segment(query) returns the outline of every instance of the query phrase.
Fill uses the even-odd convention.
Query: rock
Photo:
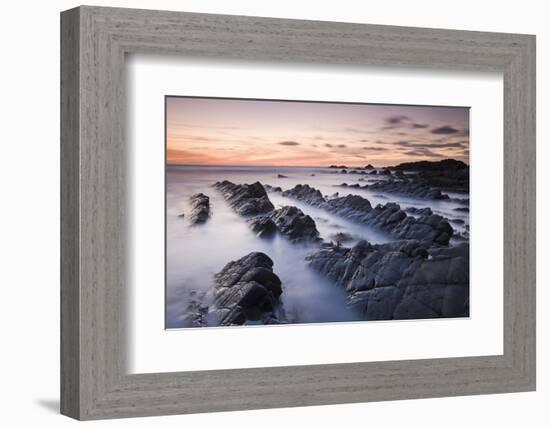
[[[453,229],[445,218],[438,215],[421,215],[418,219],[408,215],[395,203],[387,203],[373,208],[368,200],[358,195],[350,195],[326,199],[320,191],[308,185],[299,184],[292,189],[282,192],[283,196],[294,198],[300,201],[325,210],[342,217],[359,223],[379,228],[391,234],[399,239],[415,239],[430,244],[435,243],[443,245],[447,245],[453,234]]]
[[[198,193],[190,197],[191,211],[189,216],[189,220],[192,225],[202,224],[206,222],[210,217],[210,198],[202,193]]]
[[[354,240],[353,236],[351,234],[343,232],[339,232],[329,236],[332,240],[338,244],[348,242]]]
[[[374,166],[371,164],[367,164],[369,165],[365,166],[365,169],[374,169]]]
[[[292,206],[284,206],[281,208],[273,211],[268,214],[259,216],[248,220],[252,231],[256,233],[258,237],[267,238],[271,238],[278,232],[284,235],[292,242],[315,242],[320,240],[318,231],[315,222],[309,215],[305,215],[299,208]]]
[[[422,215],[432,215],[433,213],[431,209],[432,208],[427,207],[423,208],[409,207],[405,209],[405,211],[413,214]]]
[[[469,192],[469,166],[464,162],[452,159],[446,159],[439,161],[423,161],[403,163],[391,168],[397,171],[408,171],[417,173],[409,176],[413,179],[430,187],[461,192]]]
[[[410,197],[433,200],[444,200],[449,199],[449,196],[441,193],[440,189],[434,189],[423,183],[407,180],[391,180],[387,181],[379,181],[361,188],[386,193],[401,194]]]
[[[279,232],[284,235],[293,242],[319,241],[319,233],[316,227],[315,221],[308,215],[306,215],[298,208],[294,206],[283,206],[283,207],[274,211],[269,214],[269,217],[276,226]]]
[[[385,169],[378,170],[378,174],[381,175],[391,175],[391,171],[389,169],[385,168]]]
[[[282,192],[282,188],[278,186],[272,186],[268,184],[265,184],[264,187],[266,191],[271,192]]]
[[[272,211],[274,207],[261,183],[257,182],[250,184],[237,184],[227,181],[214,183],[214,187],[218,189],[236,212],[243,216],[254,216]]]
[[[459,212],[469,212],[469,208],[465,207],[457,207],[459,208],[455,208],[452,210]]]
[[[282,291],[281,281],[273,271],[273,262],[266,254],[259,252],[253,252],[237,260],[229,262],[223,269],[214,276],[214,285],[207,293],[190,304],[184,323],[194,326],[219,326],[242,325],[248,323],[273,324],[286,322],[280,298]]]
[[[315,222],[309,215],[305,215],[299,208],[292,206],[284,206],[279,209],[275,209],[268,197],[263,186],[258,182],[251,185],[246,184],[238,185],[225,181],[216,183],[215,187],[219,189],[230,204],[239,214],[245,217],[251,217],[248,221],[249,227],[260,237],[264,238],[273,237],[277,231],[293,242],[314,242],[320,240],[318,231]],[[272,191],[276,191],[280,187],[267,187]]]
[[[469,315],[469,244],[462,244],[447,248],[436,248],[426,249],[421,242],[413,240],[388,243],[381,245],[372,245],[365,241],[361,241],[351,248],[325,248],[305,258],[311,267],[348,291],[348,303],[361,311],[366,320],[410,319],[440,317],[463,317]]]
[[[251,229],[258,237],[263,238],[270,238],[274,237],[278,230],[277,226],[269,216],[259,216],[248,220]]]
[[[288,176],[281,174],[279,174],[278,173],[277,178],[288,178]]]
[[[347,170],[343,169],[340,171],[340,173],[345,174],[347,173]]]

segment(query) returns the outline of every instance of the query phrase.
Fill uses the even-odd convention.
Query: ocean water
[[[361,320],[358,314],[346,306],[346,292],[309,268],[303,260],[308,254],[317,250],[317,246],[309,244],[293,244],[279,236],[271,240],[258,239],[250,230],[244,219],[232,211],[221,195],[212,185],[217,181],[226,180],[241,184],[259,182],[288,189],[298,184],[308,184],[318,189],[325,195],[331,195],[337,192],[341,195],[357,194],[369,199],[373,206],[379,203],[396,202],[403,208],[411,206],[419,208],[429,206],[433,211],[451,219],[459,219],[468,224],[468,213],[453,210],[464,205],[450,201],[429,201],[376,193],[365,190],[337,187],[343,182],[365,184],[369,182],[358,179],[381,179],[380,176],[335,173],[328,168],[275,168],[241,167],[167,166],[166,179],[166,328],[182,327],[181,320],[185,315],[190,291],[206,291],[213,283],[213,275],[222,269],[227,263],[254,251],[265,252],[274,262],[274,271],[280,278],[283,284],[282,301],[287,318],[292,323],[311,323]],[[269,196],[276,208],[285,205],[295,205],[314,218],[321,237],[329,242],[333,233],[344,232],[351,234],[355,240],[365,239],[372,243],[384,243],[395,239],[385,233],[373,228],[347,221],[324,211],[271,192]],[[191,226],[187,219],[178,215],[190,212],[189,197],[200,192],[210,196],[212,217],[203,225]],[[465,226],[452,224],[457,231],[462,231]],[[277,174],[283,174],[288,178],[278,178]]]

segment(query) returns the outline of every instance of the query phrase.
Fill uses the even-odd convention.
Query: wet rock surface
[[[299,184],[292,189],[281,192],[283,196],[289,197],[328,211],[342,217],[359,223],[377,227],[391,234],[399,239],[415,239],[428,244],[436,243],[442,245],[447,245],[453,234],[453,229],[445,218],[435,214],[421,215],[416,218],[409,216],[395,203],[389,203],[372,207],[368,199],[356,195],[352,195],[330,198],[325,198],[320,191],[308,185]]]
[[[452,159],[447,159],[439,161],[423,161],[404,163],[398,165],[391,168],[396,171],[407,172],[415,172],[408,176],[413,178],[417,182],[422,183],[432,188],[437,188],[444,190],[463,192],[469,192],[469,166],[465,163],[461,161]]]
[[[409,197],[433,200],[442,200],[449,199],[448,195],[442,193],[440,189],[432,188],[424,183],[406,179],[401,179],[397,180],[391,179],[387,181],[381,181],[366,185],[360,188],[387,193],[400,194]]]
[[[278,232],[285,236],[292,242],[314,242],[320,240],[319,235],[315,222],[310,216],[303,213],[299,208],[292,206],[285,206],[275,209],[262,185],[258,182],[251,185],[245,184],[234,184],[228,181],[214,184],[219,189],[235,211],[243,216],[251,218],[247,221],[252,231],[262,238],[271,238]],[[268,187],[273,191],[282,190],[272,187]]]
[[[351,248],[332,247],[323,249],[309,256],[306,260],[312,268],[325,276],[337,285],[345,288],[348,294],[348,304],[361,312],[365,320],[417,319],[421,318],[462,317],[469,315],[469,245],[465,243],[451,247],[426,249],[422,243],[414,240],[406,241],[398,241],[381,245],[373,245],[363,240]]]
[[[254,216],[272,211],[274,207],[269,198],[264,188],[260,182],[256,182],[252,184],[235,184],[227,180],[215,183],[214,187],[219,190],[234,210],[242,216]]]
[[[190,197],[191,211],[189,215],[189,220],[192,225],[202,224],[206,222],[210,217],[210,201],[209,197],[202,193],[198,193]]]
[[[252,252],[238,260],[229,262],[223,269],[214,276],[214,286],[204,294],[198,294],[192,299],[187,308],[188,313],[183,321],[183,325],[194,326],[225,326],[249,324],[276,324],[285,322],[285,317],[280,298],[282,291],[281,281],[273,271],[273,261],[265,254],[261,252]]]

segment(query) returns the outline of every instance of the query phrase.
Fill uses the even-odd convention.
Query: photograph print
[[[431,106],[165,96],[165,217],[166,243],[165,324],[167,329],[210,327],[377,321],[469,317],[469,107]]]

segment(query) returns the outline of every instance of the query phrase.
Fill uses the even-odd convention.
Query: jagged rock
[[[265,190],[261,183],[257,182],[250,184],[235,184],[226,180],[226,181],[214,183],[214,187],[218,189],[236,212],[243,216],[254,216],[272,211],[275,208],[269,199]]]
[[[469,192],[469,166],[464,162],[452,159],[446,159],[439,161],[423,161],[403,163],[391,168],[395,170],[417,172],[413,175],[408,175],[415,180],[425,184],[432,188],[464,192]]]
[[[371,164],[367,164],[369,165],[365,166],[365,169],[374,169],[374,166]]]
[[[192,225],[202,224],[206,222],[210,217],[210,198],[202,193],[198,193],[190,197],[191,211],[189,216],[189,220]]]
[[[449,199],[448,195],[444,194],[438,189],[434,189],[423,183],[409,180],[392,180],[385,181],[379,181],[369,185],[368,184],[360,188],[386,193],[401,194],[408,197],[435,200],[442,200]]]
[[[438,215],[421,215],[418,219],[408,215],[395,203],[388,203],[384,205],[378,205],[373,208],[368,200],[358,195],[350,195],[328,199],[323,196],[320,191],[308,185],[299,184],[292,189],[282,192],[283,196],[290,197],[319,208],[324,209],[337,215],[356,222],[380,228],[400,239],[416,239],[429,244],[433,243],[447,245],[453,233],[453,229],[445,218]]]
[[[354,239],[352,235],[348,233],[343,232],[339,232],[329,236],[332,240],[338,244],[348,242],[353,240]]]
[[[422,215],[432,215],[433,213],[431,209],[432,208],[427,207],[423,208],[409,207],[405,209],[405,211],[413,214]]]
[[[279,174],[278,173],[277,178],[287,178],[289,177],[283,174]]]
[[[428,250],[418,241],[400,241],[379,245],[372,245],[365,241],[361,241],[351,248],[325,248],[306,258],[309,265],[348,292],[348,303],[361,311],[366,320],[408,319],[442,317],[461,317],[469,315],[469,244],[462,244],[447,248],[432,248]]]
[[[223,269],[214,276],[214,286],[206,292],[194,296],[190,301],[187,307],[187,313],[182,320],[183,326],[218,326],[241,325],[248,323],[272,324],[285,322],[285,317],[280,298],[282,291],[281,281],[273,271],[273,262],[266,254],[259,252],[253,252],[237,260],[229,262]]]
[[[309,215],[305,215],[299,208],[292,206],[285,206],[275,210],[263,186],[258,182],[251,185],[246,184],[238,185],[225,180],[224,182],[215,184],[216,188],[220,189],[225,198],[236,211],[243,216],[252,217],[248,222],[252,230],[260,237],[272,237],[276,232],[280,232],[293,242],[319,241],[319,234],[315,222]],[[265,186],[272,191],[277,191],[277,187]]]
[[[265,184],[264,187],[266,191],[273,192],[282,192],[282,188],[278,186],[272,186],[268,184]]]
[[[294,242],[307,241],[315,241],[319,239],[319,234],[314,221],[309,215],[305,215],[300,209],[294,206],[283,206],[283,207],[274,211],[269,214],[270,219],[274,222],[280,232]]]
[[[277,226],[269,216],[259,216],[248,220],[251,229],[258,237],[263,238],[270,238],[274,237],[278,230]]]
[[[253,218],[249,221],[252,231],[256,233],[259,237],[273,237],[278,231],[293,242],[314,242],[319,240],[319,234],[314,220],[309,215],[305,215],[299,208],[292,206],[284,206],[281,208],[273,211],[268,214]]]
[[[391,175],[391,171],[388,169],[380,169],[382,170],[378,170],[378,174],[381,175]]]

